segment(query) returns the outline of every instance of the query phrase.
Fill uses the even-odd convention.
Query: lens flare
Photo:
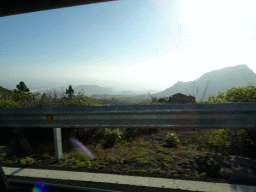
[[[41,179],[37,178],[35,186],[31,191],[32,192],[51,192],[49,188]]]
[[[93,160],[96,158],[91,154],[91,153],[83,144],[73,137],[70,137],[70,141],[76,146],[79,148]]]

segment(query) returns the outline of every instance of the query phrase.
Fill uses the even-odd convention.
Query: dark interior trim
[[[32,0],[34,1],[28,0],[7,0],[5,1],[1,1],[0,12],[0,17],[1,17],[20,14],[33,12],[40,11],[49,10],[53,9],[69,7],[83,5],[96,3],[100,3],[114,1],[118,1],[116,0]]]

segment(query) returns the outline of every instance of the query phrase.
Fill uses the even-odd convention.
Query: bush
[[[164,140],[166,146],[173,147],[177,148],[178,143],[180,142],[179,139],[178,139],[176,134],[174,133],[168,133],[166,138]]]
[[[216,103],[237,102],[255,102],[256,100],[256,89],[255,87],[250,85],[250,86],[240,88],[233,88],[229,90],[228,89],[225,96],[223,93],[219,92],[219,95],[215,97],[210,95],[207,100],[207,103]],[[256,140],[256,131],[253,129],[237,129],[233,130],[225,129],[219,129],[219,131],[213,130],[215,129],[210,129],[212,134],[209,141],[210,144],[215,146],[223,143],[224,139],[226,139],[226,135],[231,135],[229,134],[233,133],[239,136],[243,141],[243,146],[240,147],[251,146],[255,146]],[[213,134],[216,134],[215,138],[217,141],[213,141]]]
[[[18,108],[21,106],[16,102],[8,100],[0,100],[0,108]]]
[[[229,131],[226,129],[218,129],[214,130],[211,130],[211,134],[208,142],[210,147],[213,148],[217,149],[217,147],[223,144],[225,144],[228,137],[227,132]]]
[[[77,163],[75,164],[80,167],[89,168],[89,170],[92,166],[92,164],[90,158],[84,155],[79,153],[75,153],[75,157],[70,160],[75,163]]]
[[[104,139],[102,140],[105,145],[111,146],[117,141],[121,139],[121,137],[123,134],[118,128],[113,130],[106,128],[105,131],[104,135]]]
[[[168,99],[164,98],[159,98],[158,103],[168,103]]]
[[[80,91],[79,94],[79,95],[75,97],[69,98],[67,98],[65,97],[60,100],[59,107],[72,107],[89,106],[102,106],[102,105],[95,102],[90,98],[89,97],[84,95],[83,93],[82,95]]]

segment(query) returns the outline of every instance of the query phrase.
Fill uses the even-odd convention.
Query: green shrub
[[[21,106],[16,102],[8,100],[0,100],[0,108],[18,108]]]
[[[179,139],[178,139],[176,134],[174,133],[168,133],[166,139],[165,137],[164,141],[167,146],[173,147],[177,147],[178,143],[180,142]]]
[[[89,168],[89,170],[92,166],[92,165],[91,161],[89,157],[79,153],[75,153],[74,158],[71,159],[72,162],[76,163],[77,166],[82,167]]]
[[[213,103],[240,102],[255,102],[256,100],[256,89],[254,86],[248,85],[250,86],[239,88],[235,88],[235,87],[229,90],[227,90],[226,95],[220,92],[218,93],[220,94],[215,97],[210,95],[207,100],[207,103]],[[242,129],[238,130],[238,129],[233,130],[225,129],[218,129],[221,131],[217,131],[213,129],[210,129],[212,135],[211,135],[209,140],[209,144],[217,146],[218,145],[222,143],[227,138],[226,135],[231,135],[229,134],[233,132],[235,134],[240,136],[240,137],[243,141],[243,145],[255,145],[256,137],[256,131],[253,129]],[[213,137],[213,134],[215,134],[215,137]]]
[[[164,98],[159,98],[158,103],[168,103],[168,99]]]
[[[209,143],[211,147],[215,148],[220,145],[226,143],[226,141],[228,137],[228,130],[226,129],[218,129],[216,130],[211,130],[211,134],[208,142]]]
[[[75,97],[71,98],[65,98],[65,97],[61,99],[61,102],[59,103],[59,107],[72,107],[89,106],[102,106],[102,104],[98,104],[98,103],[93,101],[92,99],[87,96],[86,96],[80,92],[79,91],[79,95]]]
[[[121,137],[123,134],[118,128],[113,130],[106,128],[105,130],[104,137],[102,141],[107,145],[111,145],[111,146],[117,141],[121,139]]]

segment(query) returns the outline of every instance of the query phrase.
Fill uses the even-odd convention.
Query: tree
[[[70,94],[67,96],[70,98],[74,97],[74,89],[73,91],[71,84],[67,90],[66,88],[66,94]]]
[[[19,90],[14,90],[13,93],[14,93],[15,101],[20,101],[26,103],[29,98],[31,95],[31,94],[33,95],[27,87],[23,81],[21,81],[17,86],[16,84],[16,88]],[[27,92],[29,93],[24,93]],[[34,99],[34,96],[33,97]]]
[[[58,100],[57,96],[57,92],[55,90],[54,92],[54,96],[53,100],[54,98],[54,102],[55,104]]]
[[[42,93],[44,94],[41,96],[41,103],[44,104],[45,104],[46,100],[47,100],[47,96],[46,93]]]
[[[17,85],[16,86],[16,87],[19,91],[28,92],[30,91],[28,87],[27,89],[27,87],[23,81],[22,81]]]
[[[41,100],[45,101],[47,98],[46,94],[44,92],[42,96],[41,95]]]

